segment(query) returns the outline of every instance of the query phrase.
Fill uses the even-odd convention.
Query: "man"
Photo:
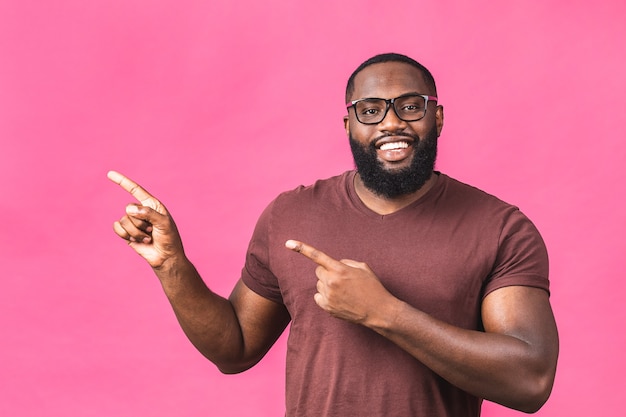
[[[343,118],[357,169],[277,196],[260,217],[249,246],[243,273],[228,300],[210,291],[185,255],[175,224],[164,206],[136,183],[116,172],[108,176],[141,202],[127,206],[125,216],[113,225],[116,233],[149,262],[159,278],[182,327],[194,346],[225,373],[242,372],[259,361],[291,321],[287,358],[286,416],[479,416],[482,398],[527,412],[537,411],[548,398],[553,384],[558,352],[558,337],[548,295],[548,267],[545,246],[534,225],[516,208],[434,170],[436,145],[443,126],[443,107],[438,105],[436,87],[430,72],[409,57],[384,53],[365,62],[351,75],[346,92],[348,115]]]

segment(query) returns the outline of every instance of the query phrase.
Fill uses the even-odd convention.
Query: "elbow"
[[[535,380],[527,386],[526,393],[523,397],[523,401],[517,404],[514,408],[525,413],[530,414],[535,413],[540,410],[550,397],[552,390],[554,379],[554,374],[550,375],[545,375]]]
[[[555,379],[557,365],[558,351],[558,346],[549,355],[541,355],[541,359],[528,369],[527,378],[519,378],[526,381],[520,388],[518,399],[520,400],[516,406],[511,407],[528,414],[535,413],[541,409],[548,400],[552,392]]]
[[[253,364],[247,366],[242,364],[242,365],[231,364],[225,365],[219,364],[221,365],[216,365],[218,369],[222,374],[229,375],[238,374],[243,372],[249,369],[253,366]]]
[[[257,356],[247,355],[242,351],[237,351],[231,350],[226,353],[217,354],[213,352],[207,352],[199,349],[200,353],[214,365],[215,365],[220,373],[228,375],[241,373],[251,368],[259,362],[263,355]]]
[[[220,372],[227,375],[238,374],[246,371],[251,368],[259,362],[260,358],[256,359],[243,360],[223,362],[214,362]]]
[[[244,372],[244,371],[248,369],[241,368],[223,367],[219,366],[217,367],[220,372],[225,375],[232,375]]]
[[[522,406],[520,407],[516,407],[517,410],[528,414],[532,414],[537,412],[540,410],[547,400],[547,398],[545,399],[533,399]]]

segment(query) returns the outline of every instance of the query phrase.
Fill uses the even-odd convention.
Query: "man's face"
[[[443,108],[429,101],[425,117],[415,122],[406,122],[399,119],[391,107],[381,123],[373,125],[362,124],[356,118],[352,107],[344,120],[345,126],[350,142],[357,169],[366,187],[377,194],[392,198],[417,191],[431,176],[436,156],[437,140],[443,126]],[[371,65],[360,72],[355,79],[355,87],[352,100],[364,98],[384,98],[389,99],[410,93],[417,94],[435,95],[425,82],[419,70],[408,64],[397,62],[389,62]]]

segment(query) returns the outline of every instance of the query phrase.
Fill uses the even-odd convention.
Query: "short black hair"
[[[431,88],[434,95],[437,95],[435,80],[430,71],[424,66],[408,56],[396,53],[385,53],[383,54],[379,54],[370,58],[362,63],[351,75],[347,83],[345,101],[347,102],[351,100],[352,95],[354,92],[354,81],[357,74],[367,67],[377,63],[394,62],[400,62],[408,64],[419,70],[422,74],[425,82]]]

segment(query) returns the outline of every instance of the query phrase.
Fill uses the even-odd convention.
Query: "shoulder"
[[[501,223],[513,216],[517,216],[522,215],[518,207],[502,200],[496,196],[476,187],[460,181],[445,174],[440,174],[439,184],[440,183],[439,191],[437,195],[442,210],[452,210],[456,213],[466,216],[468,216],[483,220],[478,223],[487,222],[493,226],[497,223]]]
[[[444,189],[448,192],[450,196],[456,196],[457,198],[468,199],[472,201],[482,202],[486,204],[499,205],[514,207],[510,204],[502,200],[496,196],[485,191],[477,187],[468,184],[440,172],[440,178],[442,181]]]
[[[301,185],[290,190],[285,191],[276,196],[266,207],[261,214],[257,223],[257,228],[261,225],[275,224],[275,222],[282,223],[293,221],[300,221],[305,217],[327,213],[333,207],[340,207],[345,201],[349,199],[348,195],[347,186],[353,175],[353,171],[347,171],[343,173],[326,179],[321,179],[310,185]]]
[[[333,202],[347,197],[348,192],[347,189],[350,179],[354,176],[354,171],[347,171],[343,173],[326,179],[321,179],[310,185],[301,185],[291,190],[283,192],[277,196],[271,204],[275,207],[284,207],[293,205],[314,204],[316,206],[322,204],[326,205]]]
[[[541,249],[541,253],[545,253],[545,245],[539,231],[531,220],[517,206],[504,201],[495,196],[477,188],[442,174],[444,184],[441,198],[448,203],[442,205],[442,211],[453,210],[460,221],[478,231],[480,236],[484,239],[488,236],[492,236],[500,249],[514,243],[517,248],[525,242],[530,246]]]
[[[493,263],[492,269],[484,290],[484,296],[497,289],[508,286],[521,286],[536,287],[549,291],[548,270],[548,256],[546,247],[539,231],[530,219],[516,206],[506,202],[493,195],[482,190],[444,175],[445,192],[450,200],[454,202],[453,206],[460,207],[464,224],[471,224],[472,230],[477,231],[476,236],[482,241],[489,240],[495,247],[496,258]]]

